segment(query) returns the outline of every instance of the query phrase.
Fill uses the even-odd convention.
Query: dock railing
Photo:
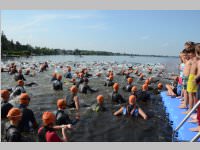
[[[174,142],[174,138],[177,132],[183,125],[191,115],[196,109],[199,105],[200,107],[200,100],[199,100],[192,109],[185,117],[181,122],[176,128],[173,132],[172,137],[172,142]],[[198,140],[199,136],[200,136],[200,132],[198,133],[197,134],[193,139],[192,138],[190,142],[194,142],[194,141]]]

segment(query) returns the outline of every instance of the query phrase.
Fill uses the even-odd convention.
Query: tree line
[[[123,56],[147,56],[158,57],[162,57],[164,56],[154,55],[140,55],[136,54],[116,53],[104,51],[86,50],[81,50],[77,49],[73,50],[57,49],[48,48],[46,47],[42,47],[36,46],[34,47],[28,44],[25,45],[20,43],[19,41],[14,42],[13,40],[8,40],[5,34],[2,31],[1,36],[1,52],[2,56],[25,56],[44,55],[99,55],[114,56],[118,56],[122,55]],[[165,55],[164,57],[166,57]]]

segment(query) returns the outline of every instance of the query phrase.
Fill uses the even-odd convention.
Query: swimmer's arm
[[[144,118],[142,119],[147,120],[147,116],[141,108],[138,108],[139,114]]]
[[[78,111],[80,107],[79,102],[78,96],[75,96],[74,99],[77,112]]]
[[[123,107],[122,107],[117,111],[112,115],[118,116],[116,115],[122,114],[123,110]]]

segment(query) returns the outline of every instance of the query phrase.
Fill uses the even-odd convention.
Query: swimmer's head
[[[19,86],[24,86],[24,81],[22,80],[18,80],[17,82]]]
[[[143,84],[142,86],[142,90],[145,91],[149,90],[148,89],[148,84]]]
[[[19,102],[19,103],[25,105],[29,105],[30,99],[29,95],[27,93],[23,93],[20,95]]]
[[[4,102],[9,100],[9,98],[10,94],[8,90],[1,90],[1,97]]]
[[[129,95],[129,103],[130,105],[134,105],[136,103],[136,99],[135,95],[131,95],[130,97]]]
[[[62,79],[62,75],[58,74],[57,76],[57,80],[61,81]]]
[[[136,92],[137,91],[137,87],[135,86],[133,86],[131,90],[131,92]]]
[[[119,84],[117,83],[116,82],[113,86],[114,91],[118,91],[119,89]]]
[[[54,124],[56,119],[55,115],[51,112],[44,112],[42,116],[42,119],[44,126],[53,126],[53,124]]]
[[[133,78],[129,77],[127,80],[128,84],[131,84],[133,82]]]
[[[67,103],[66,105],[66,100],[62,99],[58,99],[57,102],[57,107],[61,109],[66,109]]]
[[[162,83],[158,83],[157,88],[160,90],[162,90],[163,87]]]
[[[111,80],[112,81],[114,77],[111,75],[109,76],[109,80]]]
[[[70,91],[74,94],[76,94],[78,92],[78,88],[76,86],[72,86],[70,89]]]
[[[151,80],[147,79],[145,80],[145,84],[149,85],[150,81]]]
[[[98,95],[97,98],[97,103],[99,104],[103,104],[104,99],[103,95]]]

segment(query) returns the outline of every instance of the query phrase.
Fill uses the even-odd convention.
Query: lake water
[[[141,118],[117,117],[113,116],[113,112],[117,110],[120,106],[113,106],[110,102],[110,93],[112,92],[112,88],[103,86],[105,78],[103,76],[99,78],[91,78],[89,84],[92,87],[100,89],[97,93],[88,93],[87,95],[79,93],[80,101],[90,105],[94,104],[96,101],[96,95],[103,94],[105,98],[105,105],[107,108],[107,112],[97,113],[92,111],[91,108],[81,108],[81,118],[73,131],[68,132],[69,140],[74,142],[79,141],[85,142],[100,141],[114,142],[118,141],[127,142],[131,141],[144,142],[142,141],[150,142],[154,141],[159,142],[171,141],[172,129],[170,125],[169,120],[166,116],[165,109],[159,95],[152,95],[151,100],[145,103],[138,103],[141,108],[149,115],[149,119],[146,121]],[[159,57],[140,57],[118,56],[85,56],[81,57],[75,56],[36,56],[28,58],[15,58],[7,60],[3,60],[2,64],[12,62],[34,62],[38,63],[39,62],[50,61],[50,63],[63,63],[71,61],[74,63],[84,63],[89,64],[95,61],[98,62],[111,62],[133,64],[137,63],[146,64],[164,64],[167,68],[168,72],[177,72],[178,60],[177,58]],[[54,67],[50,65],[50,67],[47,72],[37,73],[36,77],[25,76],[28,82],[35,82],[39,84],[39,86],[25,87],[27,92],[31,97],[31,101],[29,107],[33,110],[39,124],[41,124],[41,116],[44,111],[56,111],[56,103],[57,99],[65,97],[69,92],[70,83],[67,83],[64,87],[63,91],[57,92],[53,90],[50,81]],[[5,72],[1,73],[1,89],[5,88],[14,87],[16,84],[12,76]],[[119,82],[121,88],[126,82],[123,76],[115,76],[115,82]],[[37,130],[29,136],[32,140],[30,141],[37,141]],[[120,88],[120,93],[128,100],[129,93],[123,92]],[[135,80],[133,83],[139,86],[142,84],[141,81]],[[74,114],[73,111],[68,111],[73,118]],[[95,68],[95,66],[90,65],[91,68]],[[161,78],[160,81],[165,82]],[[156,87],[156,84],[151,86]],[[155,74],[156,70],[152,73]]]

